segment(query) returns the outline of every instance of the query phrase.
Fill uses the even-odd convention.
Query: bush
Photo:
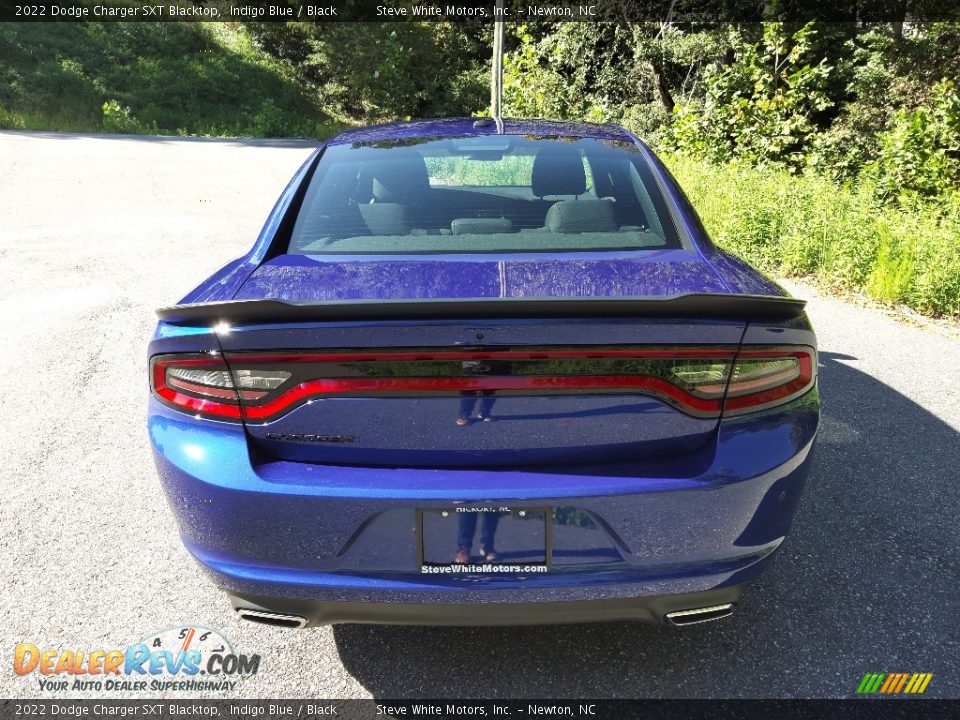
[[[0,129],[23,129],[26,123],[22,117],[17,113],[5,109],[4,107],[0,106]]]
[[[903,304],[927,314],[960,318],[960,193],[942,199],[936,204],[920,201],[904,207],[886,207],[878,200],[874,187],[866,183],[858,187],[836,185],[828,179],[811,174],[795,175],[783,170],[761,170],[737,165],[715,165],[676,155],[667,160],[716,243],[766,271],[787,276],[815,276],[818,281],[838,288],[862,290],[875,299]]]
[[[594,68],[587,60],[588,56],[598,58],[598,53],[588,49],[602,40],[603,33],[609,33],[611,28],[595,28],[586,23],[565,23],[557,25],[553,32],[537,36],[535,28],[525,23],[510,27],[519,46],[504,56],[504,114],[513,117],[567,118],[595,122],[620,121],[620,115],[613,107],[609,95],[616,95],[615,74],[624,75],[624,68]]]
[[[930,196],[945,194],[960,186],[960,95],[953,81],[944,78],[934,89],[930,104],[910,111],[900,110],[890,130],[880,134],[880,151],[878,159],[868,169],[868,173],[876,179],[881,196],[885,198],[903,198],[915,194]]]
[[[680,150],[716,161],[742,159],[757,165],[773,164],[796,168],[804,166],[806,148],[821,129],[818,119],[834,104],[827,91],[832,68],[820,54],[815,43],[818,32],[812,22],[788,36],[782,23],[769,23],[764,26],[762,39],[757,43],[733,33],[732,44],[738,62],[714,65],[704,73],[704,99],[676,106],[671,140]]]
[[[331,114],[345,122],[374,122],[413,118],[469,115],[487,105],[489,76],[482,72],[474,60],[479,52],[485,60],[489,57],[490,29],[467,23],[402,22],[380,23],[318,23],[309,27],[298,23],[275,27],[260,23],[252,27],[253,37],[260,46],[280,52],[296,66],[300,80],[310,86]]]
[[[157,128],[140,121],[132,115],[129,107],[123,106],[114,98],[102,104],[103,116],[102,127],[107,132],[129,134],[157,134]]]
[[[256,47],[244,26],[231,23],[10,23],[0,26],[0,125],[31,129],[201,135],[328,135],[338,127],[319,105],[317,98],[299,83],[293,68],[284,60],[271,57]]]

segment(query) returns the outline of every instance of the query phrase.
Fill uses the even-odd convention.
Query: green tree
[[[945,78],[935,85],[929,103],[909,111],[899,110],[890,129],[880,134],[878,159],[867,167],[869,174],[875,178],[880,195],[885,198],[907,199],[915,195],[935,196],[956,192],[960,185],[960,94],[954,81]]]
[[[258,23],[251,29],[261,48],[292,63],[324,107],[345,123],[386,121],[406,118],[469,115],[482,109],[487,103],[490,27],[459,23],[411,22],[396,23]]]
[[[827,112],[834,104],[828,91],[833,67],[817,48],[817,28],[811,22],[790,34],[782,23],[765,23],[760,41],[754,41],[735,31],[730,38],[735,60],[728,63],[718,63],[703,72],[704,96],[676,107],[672,141],[679,150],[716,161],[739,159],[759,165],[779,165],[797,169],[804,165],[806,146],[829,120]]]

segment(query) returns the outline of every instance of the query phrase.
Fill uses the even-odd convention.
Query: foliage
[[[960,24],[923,21],[923,7],[916,6],[910,23],[808,23],[804,25],[775,22],[723,27],[672,21],[591,25],[586,23],[524,24],[511,25],[505,68],[506,107],[509,114],[621,122],[657,145],[722,164],[734,160],[755,166],[788,168],[795,172],[812,170],[837,182],[872,182],[887,202],[912,193],[933,197],[956,184],[954,123],[956,90],[938,81],[960,75]]]
[[[610,66],[619,55],[617,49],[625,50],[622,34],[617,26],[600,26],[594,29],[587,23],[563,23],[547,34],[534,24],[518,24],[509,28],[519,46],[504,57],[504,107],[507,115],[521,117],[573,118],[596,122],[616,121],[618,117],[614,99],[623,92],[619,86],[622,69]]]
[[[129,107],[123,106],[114,98],[102,104],[103,117],[102,126],[105,131],[113,133],[136,134],[158,133],[156,125],[147,125],[133,116]]]
[[[478,159],[453,156],[443,156],[429,157],[425,159],[429,175],[432,183],[456,185],[497,186],[529,186],[532,180],[533,155],[505,155],[495,160]]]
[[[883,205],[870,183],[842,187],[812,173],[799,175],[777,169],[758,170],[742,165],[716,165],[678,155],[667,156],[671,169],[697,209],[712,237],[720,246],[775,274],[812,276],[828,286],[865,291],[875,299],[905,304],[923,313],[960,318],[960,192],[943,198],[938,211],[928,204],[891,208]]]
[[[837,114],[829,128],[813,139],[808,151],[807,166],[827,176],[840,181],[854,179],[870,165],[880,151],[881,142],[900,114],[907,115],[915,109],[930,106],[940,79],[960,75],[960,24],[937,22],[912,24],[908,32],[901,32],[889,24],[868,25],[850,38],[837,51],[838,76],[845,84],[841,92],[835,93]]]
[[[649,139],[657,140],[669,126],[675,96],[684,97],[695,91],[699,68],[718,52],[724,33],[715,26],[691,27],[684,32],[656,23],[593,24],[572,22],[553,24],[520,23],[508,26],[511,48],[504,58],[504,103],[507,114],[519,117],[573,118],[598,122],[620,122]]]
[[[401,118],[467,115],[487,105],[489,76],[485,72],[489,58],[489,29],[461,23],[414,22],[370,23],[292,23],[259,23],[251,26],[251,31],[259,47],[288,61],[298,68],[301,80],[315,93],[328,111],[345,123],[384,121]]]
[[[903,199],[912,195],[939,196],[960,187],[960,94],[953,80],[944,79],[934,87],[930,103],[910,111],[898,110],[891,128],[879,136],[879,154],[877,160],[868,167],[869,173],[877,179],[879,192],[882,197]]]
[[[738,62],[712,66],[703,74],[704,98],[677,107],[672,136],[673,143],[683,151],[720,162],[739,158],[758,165],[776,164],[799,169],[804,163],[804,149],[820,128],[824,112],[834,104],[826,91],[832,68],[819,54],[815,42],[817,32],[812,22],[789,35],[779,22],[764,25],[762,39],[758,42],[746,40],[737,32],[730,38]]]
[[[295,80],[292,70],[282,61],[271,57],[256,48],[242,26],[219,23],[12,23],[0,25],[0,126],[52,130],[211,135],[328,135],[337,127]]]

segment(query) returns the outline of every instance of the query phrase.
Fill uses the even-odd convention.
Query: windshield
[[[334,145],[325,150],[307,190],[287,248],[290,254],[426,254],[532,252],[579,252],[668,248],[681,246],[663,198],[642,154],[630,143],[607,140],[494,135]]]

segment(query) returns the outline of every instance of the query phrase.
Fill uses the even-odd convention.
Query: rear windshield
[[[493,135],[489,136],[332,145],[324,152],[307,190],[289,242],[289,254],[416,254],[614,251],[679,247],[679,240],[661,194],[641,153],[631,143],[577,138],[539,138]]]

